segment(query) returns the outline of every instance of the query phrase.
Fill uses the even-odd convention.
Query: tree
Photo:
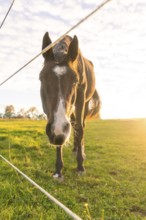
[[[9,119],[13,117],[15,113],[15,109],[13,105],[9,105],[5,107],[5,112],[4,117],[9,118]]]
[[[26,112],[24,108],[21,108],[17,114],[17,117],[20,118],[25,118],[26,116]]]
[[[3,118],[3,114],[1,112],[0,114],[0,118]]]
[[[37,117],[38,120],[42,120],[46,119],[46,115],[44,114],[39,114]]]
[[[32,119],[36,119],[38,114],[38,111],[36,107],[32,107],[28,109],[30,110],[27,111],[27,117]]]

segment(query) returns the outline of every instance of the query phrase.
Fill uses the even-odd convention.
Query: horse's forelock
[[[68,49],[72,39],[71,37],[67,35],[68,36],[64,36],[66,37],[64,38],[57,44],[53,47],[53,52],[55,60],[59,63],[63,62],[66,58],[68,51]]]

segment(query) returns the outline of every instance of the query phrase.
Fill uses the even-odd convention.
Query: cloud
[[[128,100],[135,89],[139,87],[146,77],[146,64],[145,60],[146,54],[146,46],[145,42],[146,36],[146,15],[144,9],[146,5],[145,0],[134,0],[124,1],[120,0],[118,1],[112,1],[77,28],[70,33],[72,37],[75,33],[78,37],[80,47],[84,56],[90,59],[94,64],[97,83],[102,100],[102,110],[104,117],[110,115],[117,116],[124,103],[130,107]],[[70,0],[72,1],[58,0],[51,1],[45,0],[32,1],[26,0],[21,1],[15,1],[11,11],[4,25],[0,31],[0,82],[13,73],[33,57],[40,52],[42,43],[42,38],[45,32],[48,30],[53,41],[63,34],[73,25],[97,7],[95,0]],[[8,82],[0,88],[0,104],[9,102],[10,98],[10,94],[14,97],[13,101],[26,105],[34,101],[33,105],[40,106],[40,97],[36,95],[39,94],[39,82],[38,78],[44,59],[40,56],[19,74],[18,74]],[[9,7],[11,1],[1,1],[0,14],[0,22],[4,18],[5,14]],[[35,98],[29,95],[28,91],[32,93]],[[118,109],[114,106],[119,105]],[[27,97],[22,100],[22,97]]]

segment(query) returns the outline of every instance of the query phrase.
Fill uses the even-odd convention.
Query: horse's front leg
[[[83,167],[83,162],[85,158],[84,147],[84,120],[85,102],[85,90],[81,89],[78,92],[77,96],[76,105],[76,119],[75,130],[74,143],[78,146],[76,147],[77,151],[77,170],[80,172],[84,172],[85,170],[84,165]]]
[[[74,141],[73,146],[73,151],[72,149],[73,153],[77,154],[78,144],[77,145],[78,141],[77,143],[76,133],[77,135],[76,126],[76,119],[74,114],[72,114],[71,117],[71,126],[72,124],[74,139],[73,137]]]
[[[57,146],[56,149],[56,171],[53,176],[55,178],[60,178],[62,175],[63,161],[63,154],[62,156],[63,152],[61,151],[63,151],[62,147],[63,149],[63,146]]]
[[[77,133],[76,138],[76,143],[78,143],[77,150],[77,168],[78,172],[84,172],[85,170],[84,165],[83,167],[83,162],[85,158],[84,145],[84,130],[83,126],[79,126],[79,124],[77,130],[76,128]]]

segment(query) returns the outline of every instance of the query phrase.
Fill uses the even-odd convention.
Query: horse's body
[[[93,65],[90,61],[83,57],[78,47],[78,40],[75,35],[73,39],[69,36],[64,36],[66,37],[62,40],[50,50],[43,54],[45,60],[44,62],[44,66],[40,74],[41,86],[41,96],[43,108],[46,114],[48,119],[48,123],[46,127],[46,132],[48,136],[51,143],[58,146],[57,147],[56,171],[53,177],[60,177],[63,165],[62,150],[62,145],[69,139],[71,131],[71,124],[74,130],[74,150],[77,154],[77,170],[80,172],[84,172],[83,160],[85,156],[84,151],[84,130],[85,120],[88,116],[91,117],[96,115],[99,113],[100,101],[99,96],[95,88],[95,77],[93,67]],[[43,41],[42,50],[52,42],[47,32],[43,37]]]

